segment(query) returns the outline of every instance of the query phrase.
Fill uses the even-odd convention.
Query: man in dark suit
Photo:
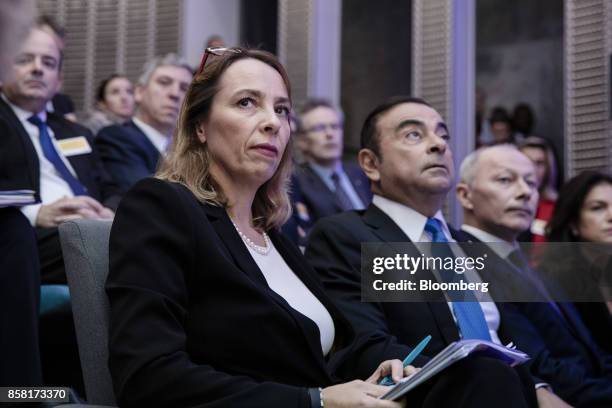
[[[351,209],[363,209],[371,202],[371,194],[368,180],[357,165],[342,162],[343,142],[343,118],[341,112],[328,101],[319,99],[310,99],[301,109],[298,124],[298,145],[304,156],[306,162],[296,170],[293,180],[293,189],[299,192],[300,201],[294,199],[294,206],[297,214],[307,229],[320,218]]]
[[[454,233],[446,223],[441,212],[441,208],[452,185],[454,171],[451,151],[448,145],[449,133],[441,116],[423,100],[399,96],[377,107],[366,119],[361,134],[361,150],[358,155],[360,165],[370,180],[374,196],[372,204],[364,211],[350,211],[321,220],[313,229],[306,250],[306,256],[318,272],[326,288],[360,334],[371,341],[371,347],[378,348],[380,356],[402,358],[426,335],[433,336],[423,357],[415,362],[419,367],[451,342],[464,338],[478,338],[504,344],[511,340],[504,328],[502,311],[492,302],[453,302],[445,298],[427,302],[361,302],[361,244],[367,242],[433,242],[442,244],[454,240]],[[533,380],[525,368],[519,366],[515,372],[522,378],[524,386],[523,393],[532,405],[536,404]],[[355,369],[360,372],[375,363],[364,358]],[[546,393],[550,400],[559,400],[548,391],[538,390],[538,394]],[[433,279],[437,279],[432,271],[422,271]]]
[[[47,103],[57,91],[60,83],[62,56],[55,36],[40,26],[32,28],[12,67],[12,75],[3,84],[0,100],[0,116],[7,124],[11,132],[11,146],[17,146],[24,152],[27,165],[27,176],[42,203],[22,207],[22,211],[36,229],[41,269],[42,283],[65,283],[66,279],[56,226],[66,220],[78,218],[111,218],[119,200],[118,191],[107,175],[91,146],[92,137],[88,130],[52,113],[47,113],[45,108]],[[9,149],[3,155],[20,154],[7,145]]]
[[[123,125],[114,125],[102,129],[96,138],[95,144],[106,169],[124,192],[137,181],[155,173],[160,158],[166,150],[176,126],[178,113],[186,92],[192,79],[192,74],[190,66],[174,54],[168,54],[162,57],[157,57],[146,64],[135,88],[135,99],[138,105],[135,117]]]
[[[42,378],[38,336],[39,283],[40,279],[36,243],[33,228],[18,208],[12,206],[0,208],[0,377],[0,386],[42,386]],[[27,32],[27,28],[34,15],[34,2],[29,0],[4,4],[0,11],[0,80],[4,80],[8,68],[12,65],[14,56]],[[0,119],[0,191],[27,189],[33,190],[34,184],[29,176],[23,145],[4,120]]]
[[[530,227],[538,203],[537,178],[535,168],[531,161],[513,145],[500,145],[481,149],[467,156],[461,166],[461,181],[457,187],[457,196],[464,209],[464,224],[462,228],[467,238],[475,242],[484,242],[490,249],[488,263],[498,276],[508,273],[520,278],[524,286],[538,278],[530,269],[517,242],[518,235]],[[541,302],[517,302],[522,294],[517,292],[515,302],[505,304],[507,315],[512,315],[506,322],[507,328],[513,332],[513,340],[516,346],[531,355],[530,368],[533,374],[550,385],[556,394],[575,406],[612,406],[612,357],[598,347],[572,304],[565,302],[553,302],[545,287],[540,285]],[[494,281],[495,275],[485,279]]]

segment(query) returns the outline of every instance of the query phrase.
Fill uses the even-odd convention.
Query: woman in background
[[[535,216],[529,231],[521,235],[519,241],[546,242],[545,233],[546,226],[552,216],[558,194],[557,190],[558,172],[556,156],[552,146],[546,139],[535,136],[529,136],[520,143],[519,148],[523,154],[529,157],[535,166],[538,185],[539,199],[538,205]]]
[[[97,89],[95,109],[87,113],[85,118],[82,119],[81,123],[89,128],[95,136],[104,127],[116,124],[122,124],[130,120],[133,115],[135,107],[134,92],[134,87],[130,80],[124,76],[117,74],[113,74],[101,82]]]
[[[594,245],[555,251],[554,259],[549,260],[555,265],[555,274],[570,277],[574,274],[597,270],[609,273],[612,266],[610,259],[612,243],[612,176],[597,171],[585,171],[567,182],[562,188],[557,201],[554,213],[548,225],[546,239],[551,242],[578,242],[601,243],[602,245]],[[601,296],[600,302],[576,302],[575,306],[579,311],[583,320],[600,346],[609,352],[612,352],[612,330],[611,303],[603,301],[605,297]],[[592,255],[594,249],[599,253],[596,261]]]

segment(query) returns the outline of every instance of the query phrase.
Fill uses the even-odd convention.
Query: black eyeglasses
[[[200,75],[204,71],[207,61],[209,61],[209,55],[220,56],[230,53],[238,54],[242,52],[241,50],[236,48],[216,47],[210,47],[205,50],[198,70],[196,76]]]

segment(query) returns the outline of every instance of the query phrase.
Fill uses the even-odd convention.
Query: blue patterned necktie
[[[478,339],[491,341],[491,337],[489,331],[482,309],[472,292],[464,293],[464,298],[469,301],[453,301],[452,304],[454,314],[461,333],[464,339]],[[451,250],[443,231],[440,221],[434,218],[428,218],[425,229],[432,237],[432,242],[438,244],[432,246],[432,255],[438,257],[455,257]],[[446,273],[439,271],[441,279],[447,282],[458,281],[460,276],[453,271]]]
[[[84,188],[78,180],[70,171],[60,156],[52,142],[51,138],[48,131],[46,123],[41,120],[36,114],[28,119],[29,122],[37,126],[39,130],[39,139],[41,148],[46,159],[49,160],[59,174],[70,187],[75,196],[80,195],[85,195],[86,193]]]

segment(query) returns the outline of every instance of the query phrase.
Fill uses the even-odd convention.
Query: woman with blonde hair
[[[155,178],[141,180],[126,194],[117,212],[111,232],[109,275],[106,288],[110,304],[109,367],[120,407],[280,407],[284,408],[399,407],[492,407],[491,395],[484,397],[481,389],[498,380],[499,390],[494,396],[496,407],[524,406],[505,396],[521,392],[518,380],[470,370],[471,362],[460,362],[408,395],[407,401],[397,402],[380,399],[389,389],[376,383],[388,374],[396,381],[416,370],[411,366],[403,367],[397,349],[390,348],[384,337],[356,339],[352,327],[325,293],[318,277],[297,248],[278,232],[292,211],[286,187],[291,173],[290,123],[291,97],[287,72],[274,56],[264,51],[235,48],[227,49],[208,49],[184,100],[171,150]],[[341,381],[354,378],[359,365],[370,367],[378,366],[367,380]]]

